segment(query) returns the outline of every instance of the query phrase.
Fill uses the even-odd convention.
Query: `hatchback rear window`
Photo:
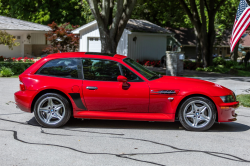
[[[61,77],[66,78],[70,78],[81,79],[81,60],[76,58],[68,58],[66,59],[60,59],[52,60],[48,62],[40,68],[36,74],[43,75]]]

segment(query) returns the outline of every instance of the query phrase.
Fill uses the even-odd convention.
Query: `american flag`
[[[248,27],[250,23],[250,7],[246,1],[247,0],[240,0],[240,3],[237,12],[233,28],[230,44],[231,52],[234,50],[235,46],[238,42],[245,31]]]

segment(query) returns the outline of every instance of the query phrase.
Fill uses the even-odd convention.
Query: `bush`
[[[23,72],[33,64],[35,63],[33,62],[0,62],[0,68],[6,67],[7,68],[11,68],[12,72],[16,75],[23,73]]]
[[[200,71],[213,72],[225,73],[229,71],[229,69],[224,67],[223,65],[220,65],[216,66],[211,66],[204,68],[197,68],[196,71]]]
[[[230,60],[231,61],[227,61],[226,60],[225,65],[227,68],[232,68],[230,67],[238,65],[238,62]]]
[[[14,74],[11,69],[12,68],[2,67],[1,70],[1,75],[4,77],[11,77],[13,74],[14,76]]]
[[[215,66],[219,65],[223,65],[227,62],[223,59],[225,58],[219,57],[217,57],[213,59],[213,65]]]
[[[4,57],[2,56],[0,56],[0,61],[4,61]]]
[[[198,62],[194,62],[189,60],[185,60],[184,63],[184,69],[192,70],[196,70],[197,68],[202,67],[202,63]]]

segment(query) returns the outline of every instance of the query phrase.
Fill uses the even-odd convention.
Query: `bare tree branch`
[[[114,37],[117,31],[119,23],[122,17],[124,11],[123,8],[124,0],[118,0],[117,3],[117,11],[115,17],[111,26],[111,36]]]
[[[210,8],[208,7],[207,0],[204,0],[206,8],[207,8],[208,14],[210,13]],[[210,5],[212,3],[211,0],[210,1]]]
[[[187,14],[192,23],[194,24],[194,21],[193,16],[190,10],[184,0],[179,0],[180,3],[182,7],[183,7]]]
[[[125,0],[124,5],[124,12],[122,16],[122,18],[119,23],[117,31],[117,34],[115,38],[115,41],[119,42],[120,39],[122,35],[122,33],[124,30],[130,17],[131,17],[132,13],[133,10],[137,1],[138,0]]]
[[[214,14],[214,18],[215,16],[215,15],[220,8],[225,2],[227,0],[221,0],[220,2],[214,10],[213,12]]]
[[[191,9],[193,14],[194,22],[200,25],[201,23],[197,8],[197,6],[195,0],[189,0],[190,2]]]
[[[110,0],[102,0],[102,18],[103,16],[105,26],[108,26],[110,14]]]

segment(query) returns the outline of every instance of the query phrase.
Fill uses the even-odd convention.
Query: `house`
[[[16,42],[20,42],[20,45],[15,47],[11,50],[7,47],[9,46],[0,45],[0,56],[9,57],[23,57],[27,56],[28,57],[39,56],[42,54],[42,50],[46,47],[47,43],[46,36],[45,38],[45,33],[51,30],[50,27],[43,25],[38,24],[13,18],[2,16],[0,16],[0,29],[1,31],[5,31],[10,34],[14,36],[15,39],[16,37]]]
[[[152,23],[145,20],[130,19],[128,22],[120,40],[117,47],[117,53],[123,55],[127,56],[133,59],[143,60],[147,59],[148,60],[160,60],[162,56],[166,55],[167,50],[177,50],[180,44],[177,40],[172,37],[173,33],[170,31],[157,25]],[[71,32],[74,34],[80,34],[80,39],[79,52],[101,52],[101,46],[100,35],[97,23],[97,21],[93,21],[76,29]]]
[[[193,28],[166,28],[169,30],[173,32],[174,32],[174,38],[176,38],[181,44],[181,51],[184,52],[185,52],[185,56],[187,56],[191,59],[196,59],[196,39],[195,35],[194,30]],[[232,31],[230,30],[225,30],[223,34],[222,34],[220,38],[216,38],[213,49],[213,54],[216,54],[222,57],[230,57],[230,40]],[[245,35],[244,33],[240,41],[240,43],[244,48],[243,50],[246,52],[250,50],[250,30],[246,30],[246,31]]]

